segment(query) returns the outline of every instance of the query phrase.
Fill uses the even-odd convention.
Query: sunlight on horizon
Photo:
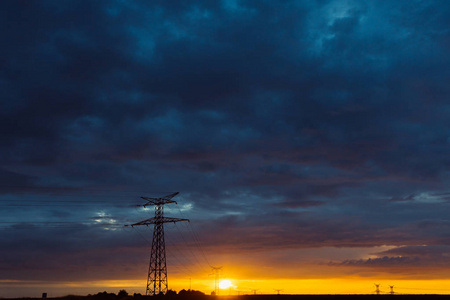
[[[225,289],[229,288],[233,286],[230,280],[222,280],[221,282],[220,280],[219,287],[221,289]]]
[[[389,285],[394,285],[395,294],[450,294],[450,280],[400,280],[385,278],[362,278],[356,277],[350,278],[306,279],[236,279],[235,277],[231,280],[221,280],[219,287],[223,290],[229,289],[223,294],[232,295],[271,294],[276,294],[278,290],[282,290],[281,294],[375,294],[375,288],[374,283],[380,283],[381,294],[389,294]],[[145,280],[112,280],[106,281],[56,282],[48,283],[40,281],[9,282],[3,281],[4,296],[17,295],[17,289],[21,289],[21,297],[35,297],[44,291],[48,293],[50,297],[63,296],[70,294],[86,295],[105,291],[115,293],[124,288],[129,294],[136,293],[145,294]],[[200,291],[208,295],[214,290],[214,281],[208,278],[198,279],[192,278],[192,284],[191,289]],[[169,282],[169,289],[179,292],[183,289],[189,289],[189,279],[172,277]]]

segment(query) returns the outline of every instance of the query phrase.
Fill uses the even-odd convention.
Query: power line
[[[173,224],[173,225],[169,223],[168,229],[172,228],[171,227],[176,229],[178,237],[179,237],[177,242],[172,242],[170,236],[167,237],[167,242],[171,243],[171,247],[174,247],[178,252],[180,257],[185,259],[186,263],[187,263],[191,266],[195,266],[195,268],[200,270],[204,272],[207,272],[204,267],[204,265],[200,262],[199,257],[196,253],[195,249],[193,249],[191,244],[186,240],[185,236],[185,232],[181,230],[179,225],[177,223]],[[179,247],[180,242],[184,242],[184,246]],[[190,222],[186,223],[180,223],[183,224],[189,224]]]
[[[186,245],[186,249],[190,252],[192,256],[195,260],[198,265],[201,266],[203,266],[202,265],[199,260],[197,255],[192,250],[189,244],[186,240],[184,236],[181,231],[177,225],[178,224],[175,224],[175,228],[176,228],[183,241]]]
[[[180,263],[180,267],[181,266],[189,273],[182,272],[185,273],[187,275],[193,274],[193,273],[184,263],[180,261],[178,256],[177,255],[173,255],[170,249],[170,247],[165,249],[167,250],[168,253],[176,260]],[[147,239],[137,228],[138,227],[132,227],[137,234],[139,234],[142,239],[151,247],[152,242]]]
[[[203,249],[203,247],[196,232],[194,231],[193,226],[190,221],[188,224],[187,222],[187,226],[191,232],[193,237],[193,239],[197,245],[204,259],[210,268],[212,268],[212,266],[209,261]],[[183,217],[183,213],[178,205],[177,206],[177,207],[182,217]]]
[[[172,240],[171,236],[167,236],[167,240],[166,240],[170,246],[171,247],[176,251],[177,251],[178,255],[176,255],[179,260],[183,260],[185,264],[192,266],[198,266],[198,262],[196,265],[196,262],[195,257],[191,251],[190,250],[187,254],[186,248],[188,248],[181,245],[180,244],[180,240],[176,241]],[[190,252],[191,255],[189,255]]]
[[[91,222],[93,223],[83,222],[59,222],[45,221],[27,222],[9,221],[11,222],[6,221],[2,221],[0,224],[0,228],[12,228],[14,225],[14,228],[19,229],[23,226],[23,227],[29,229],[31,225],[35,228],[64,228],[75,227],[82,228],[80,227],[91,228],[99,227],[106,228],[122,228],[123,226],[119,224],[103,223]]]

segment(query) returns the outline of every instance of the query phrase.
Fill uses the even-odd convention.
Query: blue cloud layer
[[[27,1],[5,1],[0,4],[0,25],[2,45],[0,49],[1,133],[0,157],[1,203],[6,209],[7,223],[0,232],[12,242],[2,252],[10,258],[3,270],[26,264],[28,238],[39,233],[43,236],[32,243],[59,257],[66,246],[85,254],[79,242],[72,244],[65,231],[48,231],[33,222],[71,220],[82,241],[103,229],[83,224],[103,208],[121,224],[141,216],[121,207],[135,205],[140,196],[157,196],[180,190],[184,202],[192,205],[192,217],[203,224],[200,235],[213,245],[246,249],[282,247],[357,247],[387,245],[449,245],[444,232],[427,221],[446,223],[448,214],[450,124],[449,87],[450,5],[443,1],[376,2],[372,1],[290,1],[282,3],[271,1],[197,1],[193,3],[155,1],[151,3],[112,1],[81,2]],[[97,243],[85,243],[95,253],[111,241],[102,239]],[[48,233],[55,237],[62,248],[46,243]],[[125,239],[126,235],[110,231],[110,239]],[[72,207],[78,200],[84,205]]]

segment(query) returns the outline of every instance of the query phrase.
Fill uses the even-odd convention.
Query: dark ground
[[[49,300],[186,300],[264,300],[361,300],[392,300],[392,296],[397,300],[411,300],[415,299],[422,300],[426,300],[430,299],[435,300],[439,300],[450,299],[450,295],[415,295],[411,294],[379,295],[304,295],[253,295],[231,296],[221,296],[197,295],[181,295],[159,296],[144,296],[136,295],[135,297],[129,296],[120,298],[113,294],[106,294],[104,295],[72,296],[72,295],[63,297],[45,298]],[[14,300],[24,300],[41,299],[43,298],[14,298]],[[6,298],[3,298],[3,300],[10,300]]]

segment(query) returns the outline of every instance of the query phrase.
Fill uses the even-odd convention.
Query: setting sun
[[[222,289],[226,289],[232,286],[232,284],[230,280],[222,280],[219,284],[219,288]]]

